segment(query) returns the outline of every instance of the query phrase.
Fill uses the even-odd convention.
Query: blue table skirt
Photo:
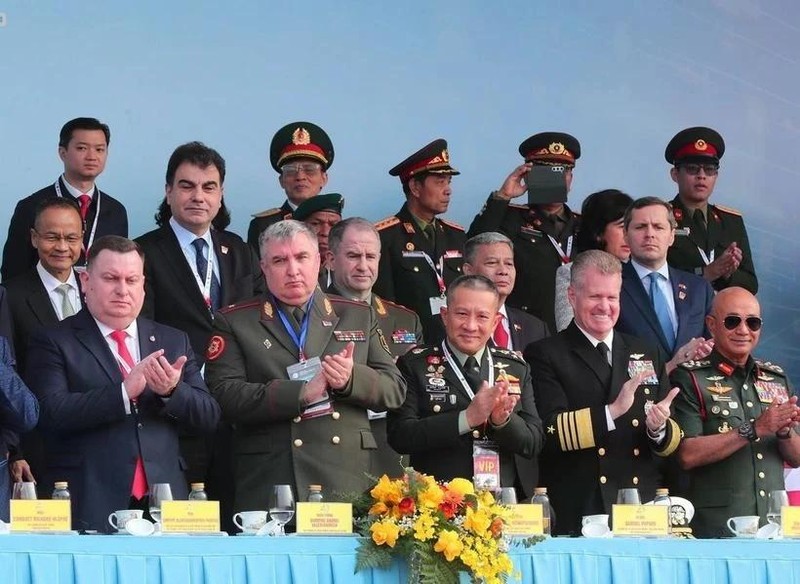
[[[397,564],[389,570],[353,574],[357,540],[353,537],[288,537],[284,538],[228,537],[158,537],[9,535],[0,537],[0,584],[253,584],[257,583],[338,584],[405,584],[405,566]],[[706,584],[800,584],[800,542],[782,541],[730,540],[578,539],[554,538],[529,549],[513,548],[512,557],[523,582],[558,583],[672,584],[677,583]]]

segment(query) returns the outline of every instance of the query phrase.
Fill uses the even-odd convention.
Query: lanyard
[[[475,394],[464,377],[461,369],[455,361],[444,340],[441,345],[446,360],[451,367],[465,391],[471,400],[474,399]],[[487,354],[487,358],[489,369],[489,377],[488,382],[490,387],[494,385],[494,368],[492,355],[488,348],[486,348]]]
[[[200,275],[197,271],[196,264],[195,260],[195,269],[193,270],[193,274],[200,289],[207,307],[211,312],[212,308],[212,304],[210,294],[213,275],[213,265],[211,252],[213,247],[206,245],[206,246],[209,251],[209,257],[203,259],[206,259],[207,265],[205,279],[203,282]],[[195,248],[195,254],[199,253]]]
[[[714,261],[715,257],[715,251],[713,248],[708,255],[702,248],[698,246],[697,248],[703,262],[708,265]]]
[[[309,303],[302,322],[300,325],[300,332],[299,337],[279,304],[278,306],[278,314],[287,332],[297,347],[299,354],[299,360],[302,362],[306,361],[306,357],[304,351],[304,346],[308,332],[309,324],[309,318],[313,302],[313,298]]]
[[[573,240],[574,236],[570,235],[567,240],[567,248],[565,252],[559,242],[555,238],[548,234],[548,238],[556,250],[560,257],[562,264],[566,264],[569,263],[573,244]]]
[[[424,258],[429,266],[433,271],[436,277],[439,290],[441,297],[445,297],[446,288],[443,275],[444,255],[439,258],[438,264],[434,264],[432,258],[425,251],[418,251],[408,252],[404,251],[402,255],[405,257]]]
[[[95,184],[94,191],[94,196],[97,202],[95,215],[87,244],[84,248],[84,252],[87,252],[91,247],[95,236],[100,214],[101,193]],[[54,185],[57,197],[63,197],[60,186],[60,179],[57,179]]]

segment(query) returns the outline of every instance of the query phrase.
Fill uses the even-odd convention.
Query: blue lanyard
[[[300,335],[298,336],[281,307],[278,304],[278,314],[287,332],[297,347],[298,349],[300,362],[306,360],[303,348],[307,337],[309,325],[309,318],[313,302],[313,296],[311,300],[308,304],[302,323],[300,323]]]

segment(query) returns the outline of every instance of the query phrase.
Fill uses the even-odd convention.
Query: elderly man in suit
[[[72,494],[73,528],[108,530],[107,516],[113,510],[134,506],[145,509],[149,484],[169,483],[176,499],[186,498],[187,490],[178,444],[177,426],[188,426],[205,432],[215,429],[221,410],[206,389],[186,334],[139,316],[144,298],[144,256],[136,243],[115,235],[99,238],[90,251],[87,270],[80,275],[87,308],[50,328],[37,330],[31,338],[26,380],[41,402],[40,427],[44,434],[48,466],[45,476],[50,480],[68,480]]]
[[[710,311],[714,293],[710,284],[701,277],[674,268],[667,263],[667,253],[675,238],[675,221],[669,203],[655,197],[644,197],[633,202],[626,211],[623,222],[624,236],[631,252],[630,261],[623,265],[619,320],[616,326],[617,330],[636,336],[658,348],[669,361],[667,367],[668,374],[681,362],[705,357],[710,351],[712,344],[704,341],[708,334],[704,319]]]
[[[261,265],[269,291],[265,296],[220,310],[214,321],[214,332],[207,351],[206,375],[213,394],[220,404],[225,418],[234,424],[233,457],[236,510],[265,509],[273,484],[291,484],[298,494],[306,492],[309,484],[322,484],[330,492],[360,491],[368,487],[371,480],[366,476],[376,444],[367,415],[367,408],[378,411],[400,407],[406,390],[370,305],[324,294],[317,286],[320,261],[316,236],[305,224],[287,219],[267,227],[261,238]]]
[[[86,258],[84,251],[90,247],[95,239],[105,235],[113,234],[128,237],[128,221],[126,209],[119,201],[99,189],[96,184],[97,178],[105,169],[110,141],[110,131],[107,125],[94,118],[81,117],[69,121],[62,127],[59,135],[58,154],[64,165],[64,173],[56,181],[18,202],[10,222],[0,272],[4,281],[25,272],[37,263],[37,253],[32,245],[29,231],[33,226],[38,205],[46,199],[53,197],[63,197],[72,201],[79,206],[81,216],[86,225],[79,265],[84,266]]]
[[[447,340],[439,344],[416,348],[398,360],[398,366],[409,385],[405,403],[388,417],[389,442],[397,451],[409,453],[412,466],[419,471],[435,475],[440,481],[457,477],[470,478],[485,488],[515,487],[520,498],[531,497],[538,481],[535,458],[541,449],[543,441],[542,427],[534,401],[529,368],[516,353],[489,345],[489,339],[499,319],[499,293],[491,280],[479,275],[457,277],[448,290],[447,307],[441,310]],[[481,465],[489,466],[490,471],[480,470]]]
[[[652,498],[662,479],[659,460],[677,450],[681,433],[676,423],[670,419],[670,403],[679,390],[670,390],[663,358],[645,342],[614,330],[619,312],[621,266],[618,258],[599,250],[589,250],[578,255],[573,264],[568,293],[575,317],[568,328],[554,336],[530,345],[524,354],[531,367],[535,396],[548,438],[541,458],[542,484],[548,487],[556,518],[554,534],[580,534],[582,515],[609,513],[619,488],[637,487],[645,498]]]

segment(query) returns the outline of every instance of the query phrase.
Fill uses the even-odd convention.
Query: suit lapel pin
[[[271,348],[271,342],[269,339],[265,339],[263,343],[266,348],[269,349]]]
[[[154,335],[150,335],[149,338],[149,339],[151,342],[155,342],[155,340],[156,340]]]
[[[222,254],[227,254],[228,252],[228,247],[223,245],[220,248]]]
[[[522,328],[520,324],[515,323],[514,322],[513,327],[515,331],[520,331]]]

